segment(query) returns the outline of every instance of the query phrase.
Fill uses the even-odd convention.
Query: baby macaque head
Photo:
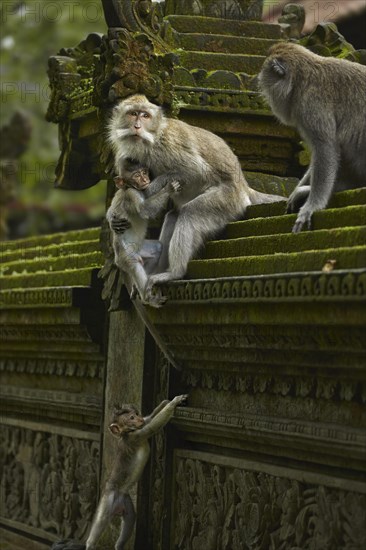
[[[145,190],[149,185],[151,180],[147,168],[139,164],[135,164],[128,167],[124,170],[123,176],[118,176],[114,178],[115,186],[120,189],[125,188],[132,187],[140,191]]]
[[[130,404],[125,404],[127,405],[115,406],[112,418],[112,422],[109,426],[110,433],[116,437],[121,437],[125,434],[139,429],[145,424],[144,419],[141,415],[138,410],[135,406]]]

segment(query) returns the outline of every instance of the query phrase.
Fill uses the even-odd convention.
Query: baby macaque
[[[151,182],[148,171],[144,166],[129,161],[124,164],[123,176],[117,176],[114,180],[118,189],[107,212],[106,217],[112,230],[114,254],[117,267],[129,275],[133,284],[132,298],[137,289],[143,303],[159,308],[166,300],[158,290],[153,296],[151,292],[146,292],[147,274],[153,272],[159,260],[162,248],[161,242],[157,241],[145,240],[149,219],[157,216],[166,206],[169,196],[180,192],[180,183],[175,180],[166,183],[166,178],[160,177]],[[114,230],[120,219],[128,221],[127,229],[120,233]]]
[[[118,443],[115,460],[99,503],[89,536],[86,543],[86,550],[95,550],[97,542],[114,515],[122,516],[122,522],[120,534],[115,546],[115,550],[123,550],[132,533],[136,517],[133,503],[129,493],[131,489],[138,481],[148,460],[150,451],[148,439],[161,428],[166,425],[173,415],[176,407],[185,404],[188,395],[181,395],[176,397],[171,401],[165,400],[147,417],[142,417],[134,405],[125,405],[116,407],[113,416],[109,429],[113,436],[117,437]]]

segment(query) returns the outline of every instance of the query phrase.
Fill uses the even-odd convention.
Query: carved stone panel
[[[174,464],[175,488],[175,501],[171,532],[171,548],[175,550],[354,550],[363,550],[366,537],[366,486],[358,483],[290,469],[202,453],[177,450]]]
[[[191,15],[222,18],[226,19],[241,20],[261,20],[263,5],[263,0],[166,0],[166,14],[187,15]]]
[[[15,426],[11,425],[1,425],[0,434],[2,451],[0,456],[1,482],[0,487],[1,523],[50,539],[57,537],[83,540],[89,528],[95,510],[98,493],[99,454],[99,436],[95,434],[84,434],[90,438],[85,439],[75,431],[60,430],[60,434],[37,430],[34,424],[31,428],[20,428]]]

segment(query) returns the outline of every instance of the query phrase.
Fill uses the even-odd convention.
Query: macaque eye
[[[131,111],[129,114],[134,117],[138,116],[138,113],[135,111]]]
[[[150,119],[150,114],[146,112],[142,113],[142,115],[143,117],[148,119],[149,117]]]

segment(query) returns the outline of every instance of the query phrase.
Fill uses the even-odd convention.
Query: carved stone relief
[[[244,468],[216,464],[188,457],[177,457],[175,471],[176,479],[175,508],[172,529],[173,549],[186,550],[363,550],[366,534],[366,496],[350,490],[341,490],[257,471],[251,471]]]
[[[166,472],[166,434],[161,430],[154,436],[153,450],[152,455],[153,471],[151,487],[152,489],[151,499],[152,507],[152,531],[155,548],[162,548],[163,525],[164,517],[164,510],[163,506],[164,500],[164,492]],[[167,398],[169,383],[169,363],[161,352],[157,362],[157,368],[156,370],[158,378],[156,386],[159,389],[155,398],[156,404]]]
[[[166,14],[190,15],[212,17],[235,20],[251,20],[253,19],[260,20],[263,7],[263,0],[166,0]]]
[[[1,468],[0,500],[2,504],[1,513],[2,517],[38,529],[67,538],[72,537],[82,540],[88,530],[95,510],[98,492],[99,444],[93,441],[2,425],[0,433],[2,452],[0,456]]]

